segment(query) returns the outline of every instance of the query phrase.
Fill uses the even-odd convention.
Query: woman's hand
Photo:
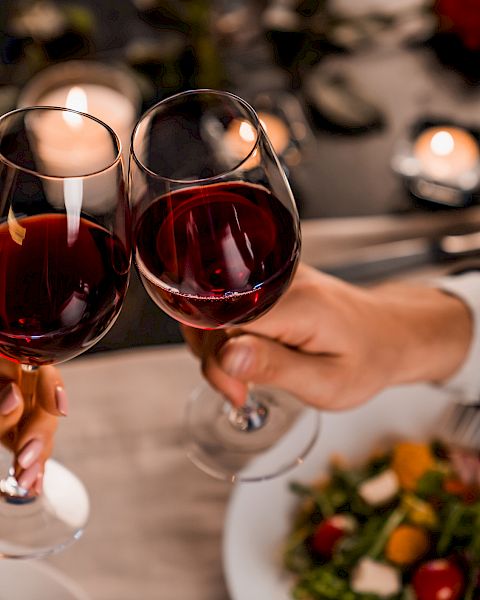
[[[67,398],[59,372],[56,368],[50,366],[40,368],[35,383],[36,402],[32,410],[26,412],[23,392],[26,382],[22,385],[22,374],[19,366],[4,359],[0,359],[0,438],[3,444],[14,452],[17,479],[20,486],[37,494],[41,492],[44,469],[44,465],[52,450],[54,434],[57,426],[57,417],[68,413]],[[6,476],[6,473],[0,473],[0,478]]]
[[[345,409],[359,405],[387,386],[418,381],[442,381],[454,374],[467,354],[472,335],[472,316],[462,301],[435,288],[416,284],[393,283],[369,289],[354,286],[301,264],[290,288],[268,313],[243,327],[224,331],[203,331],[184,327],[184,335],[193,350],[201,359],[204,376],[236,405],[241,405],[245,400],[248,382],[270,384],[293,393],[306,403],[325,409]]]

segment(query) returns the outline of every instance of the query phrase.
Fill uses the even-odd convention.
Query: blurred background
[[[480,143],[480,9],[478,0],[213,0],[4,0],[0,1],[0,109],[2,113],[21,105],[38,103],[38,89],[49,92],[67,83],[46,73],[60,63],[70,75],[81,66],[83,81],[87,86],[99,62],[107,66],[100,83],[115,87],[119,71],[133,98],[136,116],[163,98],[184,89],[207,87],[227,89],[249,100],[259,112],[289,177],[302,219],[308,228],[320,223],[322,233],[342,222],[359,230],[383,222],[377,219],[388,216],[391,230],[398,221],[400,229],[440,218],[438,227],[406,252],[411,267],[412,261],[449,259],[449,249],[439,244],[448,236],[463,234],[459,252],[476,256],[478,240],[468,237],[471,228],[478,230]],[[181,341],[178,326],[150,301],[133,272],[131,289],[118,323],[92,351]],[[375,279],[363,271],[349,266],[331,271],[350,280]],[[387,269],[398,268],[398,262],[388,262]],[[113,119],[117,105],[109,106]]]

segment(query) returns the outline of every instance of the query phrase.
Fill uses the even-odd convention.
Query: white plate
[[[291,600],[289,576],[282,570],[281,555],[282,546],[291,525],[291,514],[296,499],[288,488],[289,481],[295,480],[308,482],[316,478],[325,470],[330,456],[334,453],[339,453],[353,460],[363,460],[373,448],[396,437],[415,439],[425,439],[433,434],[436,424],[448,401],[447,393],[437,388],[421,385],[390,389],[362,407],[348,412],[323,414],[319,440],[304,464],[286,475],[267,482],[237,485],[233,490],[226,517],[223,550],[224,571],[232,600]]]
[[[54,568],[44,563],[12,560],[0,560],[0,600],[90,600],[88,596],[70,579]]]

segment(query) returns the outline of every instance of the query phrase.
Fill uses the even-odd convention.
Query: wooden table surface
[[[60,425],[54,456],[78,475],[87,487],[91,501],[91,519],[83,538],[61,554],[47,560],[74,580],[95,600],[226,600],[228,596],[222,575],[221,550],[224,513],[231,489],[229,485],[212,479],[191,465],[182,448],[182,418],[186,399],[193,387],[202,380],[198,366],[183,345],[107,353],[74,360],[61,368],[70,398],[70,414]]]

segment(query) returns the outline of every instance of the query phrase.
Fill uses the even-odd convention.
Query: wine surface
[[[66,360],[84,351],[98,341],[114,321],[119,312],[128,284],[129,256],[120,240],[98,225],[84,218],[59,214],[44,214],[6,221],[0,225],[0,353],[13,360],[37,366]]]
[[[140,276],[149,295],[166,312],[178,320],[199,328],[217,328],[245,322],[262,314],[278,299],[290,281],[298,259],[300,248],[297,223],[289,210],[274,196],[262,187],[251,184],[232,182],[195,187],[179,190],[154,200],[142,214],[137,217],[134,233],[135,259]]]

